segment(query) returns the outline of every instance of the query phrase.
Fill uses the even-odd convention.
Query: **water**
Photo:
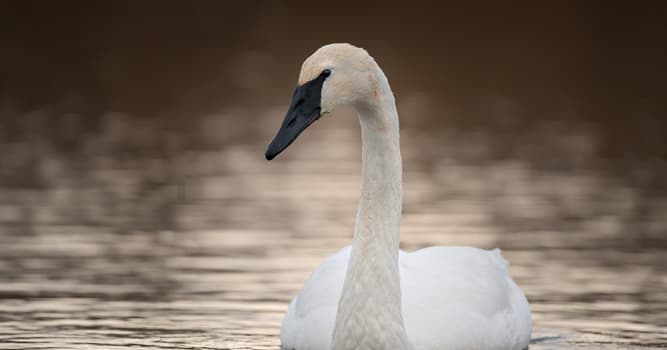
[[[104,3],[32,4],[25,1],[4,4],[0,18],[0,349],[278,349],[280,321],[288,303],[310,273],[324,258],[350,243],[360,183],[359,127],[348,110],[319,121],[273,163],[263,160],[263,152],[285,112],[301,60],[324,42],[347,41],[366,47],[387,73],[395,92],[401,117],[405,191],[401,248],[411,250],[431,245],[471,245],[486,248],[500,247],[511,264],[511,274],[530,299],[535,327],[531,349],[642,349],[667,347],[667,123],[664,93],[666,50],[665,6],[656,1],[638,5],[577,3],[465,6],[385,6],[288,1],[198,2],[187,5]]]
[[[4,139],[0,207],[0,349],[278,349],[280,321],[288,303],[310,273],[325,258],[350,242],[360,182],[360,145],[358,125],[348,110],[318,122],[276,160],[266,163],[262,153],[281,117],[284,105],[261,110],[239,108],[195,120],[193,128],[180,132],[151,121],[118,113],[104,114],[101,125],[77,138],[75,148],[39,136],[39,127],[32,126],[20,137]],[[500,247],[511,264],[511,274],[530,299],[535,327],[531,349],[632,349],[665,348],[667,340],[667,190],[653,175],[656,162],[633,161],[630,172],[625,164],[608,163],[594,151],[596,136],[582,125],[556,124],[530,131],[531,139],[476,130],[411,126],[408,120],[402,134],[405,197],[401,247],[409,251],[431,245],[470,245],[487,248]],[[408,101],[398,105],[402,114],[411,115],[416,107]]]

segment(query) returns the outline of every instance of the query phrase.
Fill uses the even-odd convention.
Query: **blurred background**
[[[263,152],[286,112],[302,61],[322,44],[345,41],[366,48],[385,71],[394,90],[401,119],[405,185],[402,249],[412,250],[431,245],[472,245],[484,248],[502,248],[513,275],[530,300],[535,324],[532,349],[584,348],[591,349],[663,348],[667,342],[667,9],[665,1],[580,1],[492,3],[349,2],[259,1],[132,2],[128,1],[3,1],[0,18],[0,348],[52,348],[278,349],[280,321],[289,301],[318,263],[351,241],[360,181],[360,145],[358,121],[348,109],[319,121],[277,160],[265,162]]]

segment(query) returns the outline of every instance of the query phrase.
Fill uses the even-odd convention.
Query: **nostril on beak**
[[[291,119],[288,123],[287,128],[291,128],[295,123],[297,118],[296,119],[296,115],[295,117]]]

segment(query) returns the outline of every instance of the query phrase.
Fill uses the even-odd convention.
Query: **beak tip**
[[[270,160],[274,159],[277,154],[274,152],[269,151],[271,150],[267,150],[265,153],[265,157],[267,161],[272,161]]]

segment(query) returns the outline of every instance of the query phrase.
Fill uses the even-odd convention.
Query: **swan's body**
[[[507,274],[506,264],[498,251],[489,251],[468,247],[430,247],[410,253],[400,251],[399,256],[403,317],[408,338],[415,349],[425,350],[458,349],[521,349],[527,347],[530,333],[530,311],[524,295]],[[284,349],[330,349],[331,340],[335,319],[351,248],[349,246],[330,257],[315,270],[299,294],[290,304],[282,325],[281,342]],[[374,328],[372,323],[355,326]]]
[[[508,274],[505,262],[498,251],[487,251],[466,247],[431,247],[411,253],[399,252],[399,234],[402,194],[402,168],[400,150],[398,117],[393,96],[385,75],[366,51],[347,44],[333,44],[322,47],[304,62],[291,106],[280,130],[267,150],[267,159],[271,159],[283,150],[308,126],[322,115],[343,104],[352,105],[358,112],[362,132],[363,170],[360,202],[352,245],[329,258],[315,271],[299,294],[290,305],[282,325],[281,340],[283,348],[300,350],[405,349],[523,349],[528,347],[531,330],[531,316],[526,298]]]

